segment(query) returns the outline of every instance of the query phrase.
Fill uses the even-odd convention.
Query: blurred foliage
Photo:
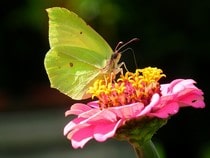
[[[201,149],[200,150],[200,151],[197,156],[197,157],[204,158],[209,158],[210,156],[210,142],[207,143],[209,144],[203,144]]]
[[[103,36],[114,49],[117,44],[121,40],[125,42],[137,36],[141,41],[129,45],[134,51],[139,67],[152,66],[156,66],[162,68],[167,77],[163,82],[167,82],[177,78],[194,78],[197,82],[197,86],[203,90],[207,107],[202,110],[190,109],[190,108],[182,110],[178,115],[173,117],[166,126],[160,129],[157,134],[157,138],[160,139],[167,152],[167,157],[199,157],[197,154],[202,150],[208,153],[201,144],[209,144],[210,139],[209,115],[210,111],[208,106],[210,95],[210,85],[208,71],[210,56],[210,1],[206,0],[201,1],[197,0],[176,1],[134,0],[130,1],[122,0],[21,0],[17,1],[1,1],[1,7],[0,14],[1,18],[0,33],[1,50],[0,57],[1,61],[0,70],[1,75],[0,82],[0,110],[21,110],[38,108],[41,109],[45,107],[49,108],[50,104],[59,104],[59,108],[66,107],[69,99],[54,91],[49,88],[49,82],[43,64],[44,56],[49,49],[48,38],[48,18],[45,9],[51,7],[56,6],[65,7],[75,12],[84,19],[98,32]],[[131,52],[124,52],[122,59],[126,63],[129,70],[133,71],[135,68],[133,56]],[[209,145],[204,147],[209,150]],[[205,158],[210,156],[206,154]],[[203,149],[198,148],[203,147]]]

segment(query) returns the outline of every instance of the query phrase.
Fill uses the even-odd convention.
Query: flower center
[[[160,93],[160,86],[159,82],[158,82],[160,78],[165,77],[165,74],[163,74],[161,69],[149,67],[147,67],[143,69],[137,69],[135,73],[130,72],[126,72],[125,75],[121,74],[121,76],[116,80],[118,81],[112,82],[110,81],[110,77],[106,77],[102,80],[96,80],[93,85],[93,86],[89,88],[88,93],[92,94],[92,97],[97,97],[99,100],[99,104],[101,108],[105,108],[124,105],[133,103],[138,102],[142,102],[145,106],[149,103],[151,98],[154,93]]]

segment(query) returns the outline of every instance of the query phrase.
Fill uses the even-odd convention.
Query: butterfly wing
[[[96,79],[102,77],[103,75],[101,71],[107,64],[111,57],[113,51],[103,38],[74,13],[67,10],[67,9],[56,7],[47,9],[48,14],[49,18],[49,40],[51,49],[47,52],[44,63],[52,87],[57,89],[74,99],[83,99],[89,97],[86,93],[87,87],[93,83]]]
[[[99,54],[104,58],[102,59],[109,59],[111,56],[113,52],[112,50],[105,40],[94,30],[88,25],[79,17],[74,13],[64,8],[56,7],[52,8],[47,9],[48,14],[49,18],[49,36],[50,48],[55,47],[61,45],[66,45],[76,47],[84,48],[92,50]]]
[[[99,78],[103,75],[100,74],[100,69],[97,65],[98,61],[99,62],[97,57],[95,56],[93,57],[94,52],[92,52],[88,50],[76,47],[63,46],[59,46],[54,48],[50,49],[46,56],[45,64],[47,68],[47,72],[48,72],[51,83],[51,87],[55,87],[63,93],[73,98],[74,99],[80,99],[89,97],[86,93],[87,89],[87,85],[90,85],[94,79]],[[91,61],[92,62],[87,62],[87,61]],[[78,55],[80,54],[81,56]]]

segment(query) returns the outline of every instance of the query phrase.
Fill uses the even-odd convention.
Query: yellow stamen
[[[145,105],[149,103],[151,96],[155,93],[160,93],[159,79],[166,76],[162,72],[162,70],[157,68],[147,67],[148,68],[141,69],[137,69],[135,73],[130,72],[126,72],[126,74],[119,77],[116,82],[112,83],[113,82],[107,82],[108,80],[110,81],[110,79],[108,78],[104,80],[97,80],[91,88],[90,86],[88,93],[92,94],[92,97],[96,97],[99,99],[99,103],[101,107],[101,108],[105,108],[115,106],[119,106],[136,102],[141,102],[145,104]]]

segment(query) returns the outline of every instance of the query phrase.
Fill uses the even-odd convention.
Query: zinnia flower
[[[151,138],[158,128],[165,124],[170,117],[178,112],[180,107],[190,106],[196,108],[205,108],[203,92],[194,85],[196,82],[191,79],[177,79],[167,84],[160,84],[159,80],[166,75],[162,74],[162,70],[157,68],[148,67],[143,69],[137,69],[135,73],[127,72],[114,82],[111,82],[108,77],[103,80],[97,80],[91,88],[90,86],[89,93],[98,100],[87,103],[88,104],[77,103],[71,106],[70,110],[66,111],[65,116],[73,115],[77,116],[67,124],[64,129],[64,133],[71,142],[74,148],[82,148],[89,140],[94,139],[97,141],[102,142],[109,138],[114,137],[123,140],[127,140],[130,142],[137,140],[143,143],[151,139]]]

